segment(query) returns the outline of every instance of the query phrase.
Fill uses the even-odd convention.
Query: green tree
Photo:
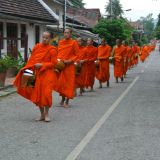
[[[106,14],[107,12],[109,16],[116,18],[120,16],[122,16],[123,12],[122,5],[121,5],[119,0],[109,0],[109,1],[106,6],[105,8],[106,10]]]
[[[156,25],[155,34],[157,39],[160,39],[160,13],[158,16],[158,21]]]
[[[128,21],[124,19],[120,18],[122,19],[116,19],[110,20],[112,19],[105,19],[105,18],[101,20],[100,21],[94,28],[93,31],[98,34],[101,38],[105,38],[107,40],[108,44],[112,45],[111,46],[115,45],[115,43],[116,39],[127,40],[129,41],[131,38],[131,34],[133,30]]]
[[[73,7],[80,8],[84,8],[85,2],[84,4],[83,0],[71,0],[71,3],[75,6]]]
[[[149,41],[150,40],[153,39],[154,35],[154,24],[153,20],[155,19],[152,18],[153,14],[149,14],[145,17],[141,17],[139,21],[143,24],[144,29],[144,33],[147,37]]]

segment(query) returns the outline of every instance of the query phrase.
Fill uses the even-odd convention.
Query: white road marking
[[[127,88],[123,93],[111,106],[100,119],[86,135],[80,142],[72,151],[67,157],[66,160],[75,160],[78,156],[83,150],[86,146],[91,140],[99,130],[101,127],[109,117],[112,113],[118,106],[123,99],[125,97],[135,84],[139,78],[139,77],[140,76],[136,77],[133,81]]]

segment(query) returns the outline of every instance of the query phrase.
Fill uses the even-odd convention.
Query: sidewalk
[[[16,89],[13,85],[13,80],[14,82],[15,77],[11,78],[6,78],[5,85],[4,87],[0,88],[0,97],[3,97],[9,95],[13,93],[15,93]]]

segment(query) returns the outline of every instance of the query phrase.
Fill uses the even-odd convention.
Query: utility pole
[[[112,21],[113,11],[112,0],[110,0],[110,7],[111,5],[110,13],[111,19]]]
[[[64,0],[65,4],[64,2],[64,12],[63,25],[63,32],[65,30],[66,26],[66,14],[67,4],[67,0]]]

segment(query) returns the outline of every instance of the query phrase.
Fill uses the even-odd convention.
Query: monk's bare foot
[[[66,98],[62,96],[62,101],[61,99],[60,105],[63,106],[66,99]]]
[[[65,102],[64,107],[65,108],[70,108],[69,104],[66,104]]]
[[[38,122],[39,121],[44,121],[46,119],[44,118],[46,117],[42,116],[34,120]]]
[[[116,78],[116,83],[118,83],[118,78]]]
[[[61,101],[60,104],[62,107],[64,105],[64,101]]]
[[[46,122],[50,122],[52,120],[47,116],[46,116],[44,121]]]
[[[109,87],[110,83],[109,85],[109,81],[107,81],[107,87]]]

